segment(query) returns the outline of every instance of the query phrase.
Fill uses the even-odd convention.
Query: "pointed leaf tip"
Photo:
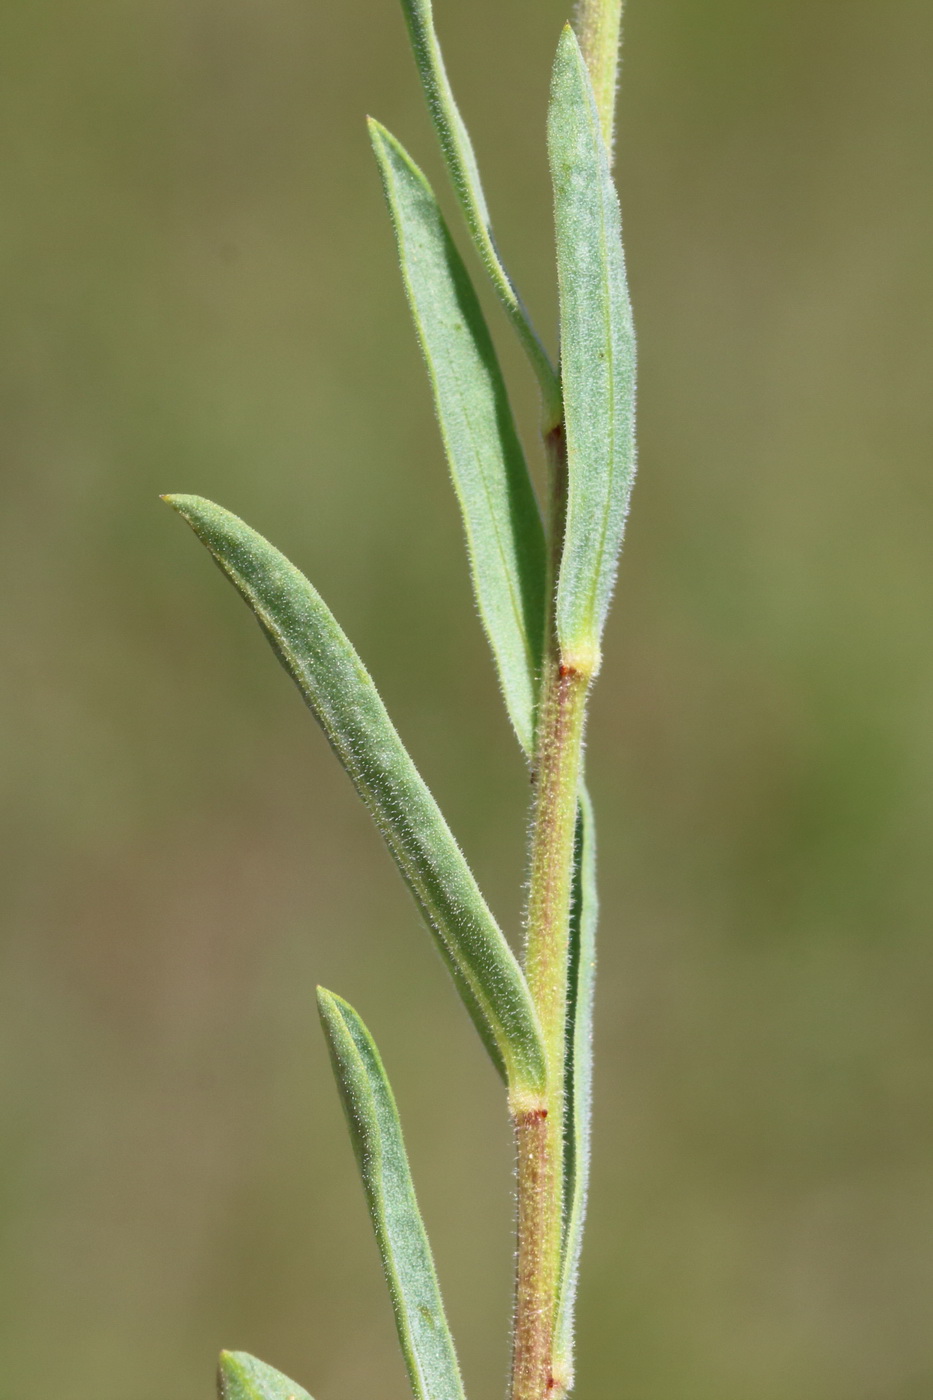
[[[464,1400],[459,1369],[442,1302],[430,1248],[415,1195],[394,1097],[374,1041],[357,1013],[346,1001],[323,988],[318,988],[318,1003],[335,1075],[358,1164],[395,1313],[398,1334],[416,1400]]]
[[[284,1375],[247,1353],[223,1351],[220,1355],[218,1369],[218,1400],[312,1400],[308,1392]]]

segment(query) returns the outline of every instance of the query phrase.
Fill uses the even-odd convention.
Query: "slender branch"
[[[611,153],[613,146],[616,94],[618,74],[621,22],[624,0],[578,0],[574,26],[589,70],[606,145]]]

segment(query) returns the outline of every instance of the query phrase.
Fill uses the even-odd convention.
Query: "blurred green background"
[[[377,1035],[397,1092],[471,1396],[502,1394],[511,1275],[510,1144],[499,1088],[385,853],[333,758],[243,608],[157,493],[198,491],[238,511],[308,570],[357,644],[504,921],[519,930],[526,788],[471,603],[456,515],[362,118],[370,110],[441,180],[394,0],[10,0],[0,9],[2,551],[4,903],[0,960],[0,1400],[195,1400],[209,1395],[219,1346],[253,1350],[328,1400],[404,1397],[406,1382],[311,993],[319,981],[353,1000]],[[595,1174],[579,1321],[580,1400],[928,1400],[933,1391],[933,861],[931,370],[933,366],[933,9],[927,0],[631,0],[621,107],[619,172],[641,349],[641,474],[590,734],[592,783],[601,821],[602,930]],[[482,160],[503,248],[539,320],[553,338],[552,249],[542,132],[550,61],[565,9],[557,0],[436,0],[450,67]],[[492,309],[524,424],[534,426],[533,387]]]

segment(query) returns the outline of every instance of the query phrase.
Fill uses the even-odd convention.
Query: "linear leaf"
[[[544,1079],[544,1056],[536,1018],[525,979],[435,801],[409,757],[362,662],[313,586],[282,554],[230,512],[197,496],[170,496],[165,498],[184,517],[253,611],[282,664],[294,680],[378,826],[435,939],[478,1030],[497,1066],[512,1088],[538,1090]]]
[[[218,1371],[218,1400],[312,1400],[307,1392],[284,1375],[247,1353],[223,1351],[220,1356]]]
[[[399,1337],[416,1400],[464,1400],[457,1358],[445,1315],[430,1248],[415,1195],[395,1101],[376,1046],[359,1016],[345,1001],[319,987],[318,1004],[375,1231],[394,1310]]]
[[[549,148],[554,195],[560,305],[561,349],[568,464],[568,502],[565,540],[557,593],[557,624],[562,653],[568,662],[578,661],[595,670],[598,666],[600,638],[610,600],[635,471],[634,416],[635,376],[635,342],[622,245],[619,207],[587,70],[572,30],[568,26],[561,37],[554,69],[548,124]]]
[[[593,1012],[598,906],[594,817],[589,797],[583,788],[580,799],[575,840],[573,899],[570,933],[570,951],[565,1100],[567,1110],[564,1230],[555,1342],[557,1365],[561,1377],[569,1379],[573,1371],[574,1309],[587,1199],[590,1158],[593,1045]]]
[[[456,104],[446,71],[434,24],[431,0],[401,0],[416,62],[429,109],[447,167],[471,237],[506,312],[515,327],[537,377],[549,427],[560,421],[560,386],[558,377],[503,263],[494,239],[490,217],[471,140]]]
[[[454,245],[428,181],[395,138],[378,123],[370,121],[370,132],[395,230],[405,286],[432,385],[439,423],[463,519],[474,587],[481,618],[492,648],[509,714],[523,748],[531,755],[534,737],[534,714],[545,622],[545,546],[540,515],[491,337],[469,275]]]

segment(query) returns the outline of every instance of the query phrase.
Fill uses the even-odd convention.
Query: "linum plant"
[[[560,321],[559,368],[549,357],[499,256],[472,146],[446,76],[429,0],[401,0],[417,68],[469,239],[530,361],[539,387],[547,471],[546,500],[539,508],[489,332],[468,272],[426,179],[396,138],[374,120],[369,129],[393,224],[404,281],[432,386],[439,424],[463,520],[473,584],[512,726],[529,765],[533,790],[523,962],[514,956],[431,793],[413,765],[361,660],[311,583],[274,547],[228,511],[196,496],[168,496],[249,605],[381,831],[506,1089],[516,1151],[517,1239],[510,1400],[560,1400],[572,1389],[574,1300],[587,1192],[596,896],[593,818],[583,781],[583,737],[588,694],[600,665],[600,647],[634,475],[634,342],[611,160],[621,0],[583,0],[559,40],[552,81],[547,134],[554,197]],[[379,1247],[415,1400],[465,1400],[460,1372],[408,1166],[395,1101],[377,1049],[358,1013],[337,995],[319,988],[319,1008]],[[218,1369],[221,1400],[310,1400],[306,1391],[254,1357],[224,1352]]]

